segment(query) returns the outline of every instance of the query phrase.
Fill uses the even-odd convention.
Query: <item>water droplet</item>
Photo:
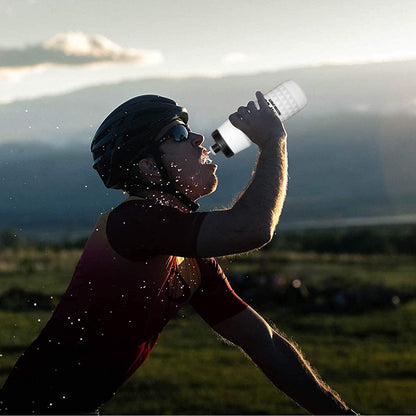
[[[393,296],[391,302],[392,300],[393,305],[398,305],[400,303],[400,299],[399,296]]]
[[[293,279],[292,286],[295,288],[299,288],[302,284],[300,280],[299,279],[295,279],[294,281]]]

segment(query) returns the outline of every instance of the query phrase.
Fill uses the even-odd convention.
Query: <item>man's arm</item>
[[[200,228],[197,245],[198,256],[203,257],[219,256],[247,251],[263,246],[271,240],[282,210],[285,198],[288,178],[288,168],[286,142],[286,132],[281,122],[269,107],[263,95],[258,92],[257,96],[260,108],[258,110],[252,101],[248,103],[247,107],[240,107],[237,112],[230,116],[230,120],[234,126],[241,129],[259,148],[259,152],[256,166],[251,181],[231,208],[226,210],[208,212]]]
[[[319,379],[294,345],[271,328],[262,317],[249,306],[246,310],[228,319],[213,326],[214,330],[223,337],[242,348],[272,382],[277,387],[304,408],[314,414],[356,414],[345,405],[336,393],[335,393]]]

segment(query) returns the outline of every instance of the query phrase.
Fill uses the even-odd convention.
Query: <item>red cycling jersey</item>
[[[206,213],[188,213],[131,196],[127,201],[100,217],[77,265],[69,286],[51,318],[39,336],[19,359],[0,393],[0,412],[7,413],[52,413],[93,411],[110,398],[146,359],[165,325],[183,305],[189,302],[208,324],[212,326],[244,310],[248,306],[232,290],[222,270],[214,258],[197,258],[196,243],[201,223]]]

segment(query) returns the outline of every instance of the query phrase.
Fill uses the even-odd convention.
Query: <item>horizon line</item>
[[[85,89],[103,86],[117,85],[122,83],[143,80],[172,79],[187,79],[198,78],[215,79],[231,77],[257,75],[268,73],[288,71],[292,70],[313,69],[327,67],[346,67],[401,63],[416,61],[416,55],[414,56],[405,58],[364,60],[360,59],[354,60],[343,60],[308,62],[272,68],[226,71],[199,71],[191,72],[161,73],[154,75],[150,73],[146,73],[139,76],[128,76],[110,81],[93,82],[80,86],[49,93],[42,93],[25,96],[18,96],[15,98],[10,98],[0,99],[0,106],[5,106],[22,102],[34,101],[39,99],[59,97],[71,94]]]

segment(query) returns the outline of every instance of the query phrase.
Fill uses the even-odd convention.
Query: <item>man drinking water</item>
[[[198,212],[197,200],[215,191],[217,186],[216,165],[212,164],[203,145],[204,137],[190,130],[187,110],[168,98],[152,95],[135,97],[115,109],[104,121],[97,131],[91,146],[95,167],[106,187],[126,190],[130,196],[117,207],[101,215],[85,247],[69,286],[48,323],[39,336],[19,359],[0,392],[0,408],[3,413],[81,413],[93,412],[113,396],[146,359],[164,327],[184,304],[189,303],[216,332],[245,351],[271,381],[277,387],[310,412],[320,414],[355,414],[313,371],[294,345],[267,324],[263,318],[235,294],[214,257],[245,252],[261,247],[270,242],[278,222],[285,198],[288,177],[286,133],[282,123],[269,108],[263,94],[257,92],[258,108],[252,100],[229,117],[232,124],[243,131],[259,148],[257,163],[251,180],[230,209]]]

